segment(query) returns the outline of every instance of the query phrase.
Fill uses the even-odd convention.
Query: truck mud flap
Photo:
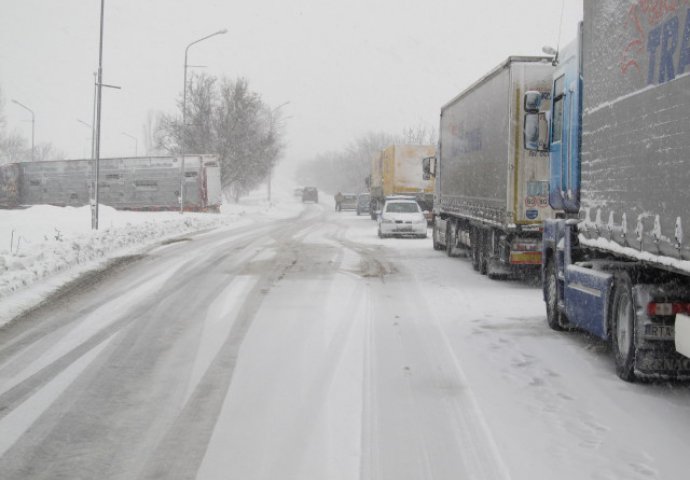
[[[493,258],[488,260],[487,265],[487,276],[492,279],[503,279],[508,278],[514,275],[514,269],[497,259]]]
[[[690,358],[684,356],[676,352],[673,347],[673,342],[666,342],[666,344],[653,349],[639,348],[637,354],[635,361],[635,373],[638,377],[651,379],[682,380],[690,380]]]

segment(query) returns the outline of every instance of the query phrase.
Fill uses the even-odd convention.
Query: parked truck
[[[107,158],[99,161],[99,202],[118,209],[141,210],[179,210],[179,196],[182,174],[179,158],[170,156],[148,156],[144,157]],[[89,204],[93,194],[94,163],[91,159],[79,160],[69,160],[26,162],[3,165],[0,169],[0,206],[11,208],[40,204],[48,204],[62,206],[81,206]],[[184,177],[184,209],[194,211],[218,211],[221,203],[221,186],[220,167],[217,155],[186,155]]]
[[[512,56],[450,101],[441,110],[438,156],[425,159],[423,165],[424,176],[435,180],[432,232],[434,249],[445,249],[449,257],[465,251],[471,259],[473,267],[493,279],[526,273],[529,268],[536,274],[541,263],[541,223],[553,215],[548,203],[548,154],[525,151],[522,144],[523,96],[527,91],[539,91],[548,104],[553,67],[551,57],[524,57]]]
[[[433,198],[433,182],[423,178],[420,169],[422,159],[434,155],[435,149],[434,145],[391,145],[382,150],[380,154],[372,160],[372,165],[370,181],[370,214],[372,219],[376,219],[377,212],[382,209],[386,197],[394,195],[402,195],[415,197],[423,210],[431,210]]]
[[[615,0],[584,1],[583,19],[577,41],[558,55],[552,85],[552,105],[549,113],[539,108],[540,92],[525,95],[525,145],[536,153],[548,150],[550,157],[549,204],[557,211],[557,218],[545,221],[542,248],[543,290],[548,323],[555,330],[578,328],[610,342],[618,376],[628,381],[641,377],[688,377],[690,373],[690,272],[690,217],[690,6],[685,2],[661,2],[657,9],[643,8],[643,2]]]

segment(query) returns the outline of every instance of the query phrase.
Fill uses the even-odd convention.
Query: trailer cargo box
[[[434,185],[433,181],[424,179],[421,171],[422,159],[434,155],[436,148],[432,145],[390,145],[372,160],[371,179],[371,216],[375,219],[375,212],[382,208],[386,196],[397,195],[406,195],[415,197],[423,208],[430,209]]]
[[[529,90],[542,92],[545,102],[549,101],[550,84],[553,68],[550,57],[511,57],[441,108],[439,153],[434,170],[436,185],[434,213],[434,248],[445,246],[451,255],[458,248],[468,249],[476,269],[495,277],[510,275],[521,266],[540,265],[540,228],[543,221],[553,215],[548,203],[548,154],[524,151],[522,142],[523,94]]]

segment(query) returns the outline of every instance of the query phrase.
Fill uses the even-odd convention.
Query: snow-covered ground
[[[547,328],[540,286],[528,282],[491,280],[475,272],[467,258],[451,258],[432,249],[431,239],[378,239],[375,222],[351,212],[334,213],[332,199],[322,195],[320,205],[304,205],[290,194],[269,207],[259,195],[224,213],[228,222],[209,232],[187,235],[191,240],[146,249],[146,258],[100,281],[88,294],[78,293],[0,331],[0,478],[92,478],[95,471],[99,478],[296,479],[542,479],[685,479],[690,438],[690,390],[685,383],[626,384],[617,378],[606,344],[576,332],[558,333]]]
[[[205,230],[223,228],[233,229],[261,219],[289,218],[297,215],[302,207],[295,202],[283,201],[283,196],[291,195],[288,186],[279,191],[273,202],[268,203],[265,192],[256,192],[237,203],[227,203],[222,206],[220,214],[165,212],[143,212],[119,211],[105,205],[99,205],[99,230],[92,230],[90,207],[60,207],[43,205],[17,210],[0,210],[0,327],[23,311],[37,304],[53,291],[87,271],[98,268],[114,258],[134,254],[166,240]]]

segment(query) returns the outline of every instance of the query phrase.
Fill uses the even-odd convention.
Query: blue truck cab
[[[548,325],[555,330],[580,329],[610,343],[617,373],[624,380],[633,381],[637,378],[688,378],[690,374],[690,359],[675,351],[674,341],[674,313],[690,314],[690,288],[687,274],[646,261],[643,256],[631,257],[626,249],[635,227],[625,214],[610,212],[608,218],[601,218],[600,210],[591,218],[581,205],[583,165],[583,99],[591,85],[583,68],[583,24],[580,24],[578,39],[560,51],[554,59],[555,66],[551,95],[551,111],[540,111],[540,92],[525,93],[524,145],[527,150],[549,152],[549,203],[556,213],[556,218],[544,220],[542,243],[542,284]],[[597,185],[591,178],[593,169],[590,161],[586,186]],[[586,148],[594,150],[599,147],[590,137]],[[595,130],[598,126],[594,119],[585,128]],[[609,122],[604,124],[605,128],[612,128]],[[598,157],[598,161],[607,161],[605,157]]]

